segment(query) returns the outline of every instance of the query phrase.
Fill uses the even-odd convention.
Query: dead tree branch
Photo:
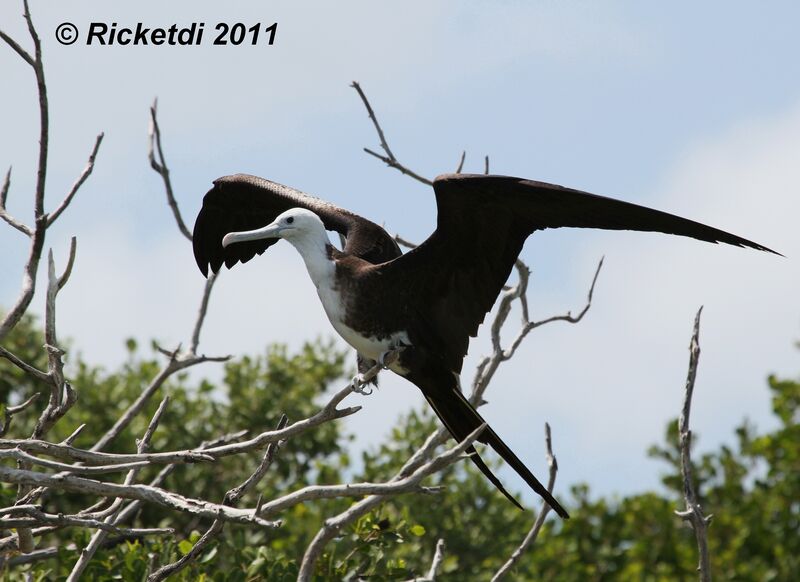
[[[192,235],[186,226],[174,195],[169,172],[166,162],[161,142],[161,135],[157,117],[157,98],[150,108],[149,144],[148,157],[152,169],[158,173],[163,180],[168,202],[180,232],[190,241],[192,240]],[[158,161],[156,158],[156,152],[158,156]]]
[[[22,403],[16,406],[5,406],[3,410],[3,419],[2,424],[0,427],[0,437],[5,435],[10,427],[11,421],[14,415],[23,411],[35,401],[38,397],[40,393],[36,393]]]
[[[544,523],[546,517],[551,508],[546,502],[543,502],[541,508],[533,525],[519,547],[515,550],[507,561],[495,574],[492,578],[490,582],[496,582],[500,580],[510,572],[519,561],[522,556],[535,541]],[[551,430],[549,424],[545,423],[546,458],[549,470],[549,477],[547,487],[548,492],[552,494],[558,469],[557,461],[552,449],[552,445]]]
[[[436,545],[433,558],[428,573],[423,577],[417,577],[407,582],[435,582],[436,577],[444,559],[444,554],[446,547],[444,539],[439,539]]]
[[[9,167],[4,180],[3,184],[0,188],[0,218],[13,227],[29,237],[33,235],[33,230],[28,226],[15,218],[7,211],[6,205],[8,193],[10,186],[11,168]]]
[[[693,333],[690,344],[690,359],[688,369],[683,406],[679,421],[679,431],[681,458],[681,470],[683,478],[684,496],[686,507],[685,511],[676,511],[675,513],[690,524],[694,531],[698,547],[699,559],[698,571],[701,582],[710,582],[711,578],[707,536],[707,529],[713,515],[704,516],[693,482],[691,457],[690,455],[692,434],[689,425],[691,405],[700,352],[699,337],[699,330],[702,307],[698,311],[694,320]]]
[[[0,194],[0,216],[13,227],[29,236],[31,240],[29,254],[24,269],[21,290],[16,301],[0,323],[0,340],[4,339],[17,324],[27,310],[35,292],[37,271],[44,247],[46,231],[55,219],[65,210],[77,191],[91,172],[102,138],[102,134],[98,137],[86,168],[63,201],[51,216],[47,214],[44,205],[49,146],[49,107],[40,39],[33,23],[27,0],[23,0],[24,18],[34,47],[33,56],[18,43],[4,32],[0,30],[0,38],[7,44],[28,64],[32,67],[36,79],[39,105],[39,144],[36,181],[34,199],[34,224],[33,229],[14,219],[7,213],[6,206],[8,190],[10,183],[10,169],[7,175]]]
[[[363,148],[365,152],[381,160],[387,165],[420,182],[428,185],[432,185],[432,181],[418,174],[399,162],[392,152],[386,140],[382,129],[366,96],[360,86],[359,82],[353,81],[351,85],[358,93],[378,134],[380,144],[386,155],[382,155],[368,148]]]
[[[58,207],[48,215],[47,226],[52,225],[69,205],[77,192],[92,172],[94,168],[95,160],[105,134],[101,132],[97,137],[88,159],[87,164],[82,172]]]
[[[140,500],[166,508],[209,518],[218,518],[238,523],[258,525],[263,527],[272,528],[278,527],[281,523],[267,521],[253,515],[253,508],[240,510],[209,502],[190,498],[156,487],[138,484],[124,485],[103,482],[71,475],[65,476],[57,476],[29,470],[15,469],[0,466],[0,480],[8,483],[47,487],[63,491],[89,494],[104,497]]]
[[[68,527],[73,526],[96,529],[109,533],[120,534],[127,534],[134,533],[140,535],[174,535],[175,531],[171,528],[121,528],[100,520],[77,515],[53,514],[44,512],[38,505],[19,505],[4,509],[5,513],[11,515],[21,515],[28,516],[27,518],[11,517],[3,517],[0,521],[0,528],[5,529],[24,527],[34,527],[46,524],[62,527]]]
[[[92,537],[88,545],[82,550],[79,558],[68,577],[67,582],[76,582],[85,570],[94,555],[104,542],[108,534],[107,530],[100,528]],[[162,401],[153,416],[142,438],[137,445],[137,453],[141,454],[147,452],[152,437],[169,402],[169,398],[165,397]],[[124,501],[118,497],[107,510],[103,513],[104,523],[112,527],[116,524]],[[123,485],[131,485],[137,476],[140,467],[132,467],[127,475]]]
[[[224,521],[216,518],[213,523],[195,544],[188,553],[175,562],[162,567],[148,577],[148,582],[159,582],[183,569],[202,555],[209,543],[221,533],[224,527]],[[228,491],[225,496],[226,504],[235,507],[243,496],[257,485],[266,474],[272,464],[275,455],[284,441],[271,442],[267,447],[261,461],[255,471],[240,485]],[[289,419],[286,415],[282,415],[277,426],[277,430],[284,428]],[[261,497],[253,513],[257,514],[261,512]]]
[[[369,485],[374,493],[363,490],[369,497],[353,505],[349,509],[335,517],[327,520],[306,549],[302,560],[298,577],[298,582],[306,582],[311,580],[314,568],[326,545],[342,528],[367,512],[382,501],[385,493],[398,493],[416,490],[421,480],[426,477],[463,458],[463,454],[485,428],[484,423],[462,441],[452,448],[435,457],[407,477],[399,474],[386,484],[363,484]]]

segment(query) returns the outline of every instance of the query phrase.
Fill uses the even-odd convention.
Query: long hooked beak
[[[222,240],[222,246],[226,247],[233,243],[243,242],[268,238],[280,238],[280,234],[283,229],[283,227],[277,223],[273,223],[259,229],[248,231],[227,233]]]

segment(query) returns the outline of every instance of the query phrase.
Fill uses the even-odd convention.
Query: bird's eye
[[[289,216],[286,220],[287,223],[290,224],[294,222],[294,217]]]

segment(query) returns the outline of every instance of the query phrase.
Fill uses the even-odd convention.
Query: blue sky
[[[591,312],[579,326],[555,325],[538,330],[496,380],[483,413],[535,472],[544,472],[541,424],[550,420],[561,467],[560,485],[587,480],[598,493],[625,493],[657,486],[660,466],[643,455],[680,409],[692,317],[704,305],[701,366],[692,421],[703,450],[731,440],[734,428],[747,416],[762,428],[771,426],[765,378],[770,371],[797,377],[798,304],[800,100],[796,3],[472,2],[237,2],[106,3],[68,0],[57,3],[31,2],[43,43],[51,107],[51,154],[47,199],[52,208],[82,169],[97,132],[107,132],[94,173],[47,240],[63,264],[69,235],[79,237],[75,274],[60,298],[61,335],[72,336],[86,359],[113,367],[124,358],[124,337],[175,343],[187,339],[202,285],[187,243],[176,231],[158,179],[146,162],[148,107],[157,95],[165,147],[179,201],[188,222],[192,222],[210,182],[220,175],[243,171],[286,183],[356,211],[411,239],[424,240],[436,221],[432,192],[365,155],[361,147],[377,148],[377,139],[350,81],[361,82],[380,118],[394,152],[405,164],[430,177],[455,169],[461,150],[467,150],[466,171],[481,171],[487,154],[494,172],[551,181],[660,208],[720,227],[782,251],[786,258],[655,235],[568,231],[538,233],[527,244],[522,256],[532,267],[531,305],[534,318],[580,308],[597,259],[607,257]],[[332,334],[299,259],[287,245],[278,245],[264,257],[224,275],[217,290],[201,346],[208,353],[256,353],[273,340],[297,346],[305,339]],[[69,20],[84,33],[91,21],[160,26],[206,22],[207,36],[216,22],[279,23],[275,46],[200,47],[60,46],[54,39],[55,26]],[[0,167],[14,165],[8,208],[20,218],[29,219],[37,137],[35,87],[30,70],[11,50],[0,46],[0,70],[4,78],[0,116]],[[423,404],[415,388],[386,376],[380,392],[362,401],[366,408],[349,422],[360,448],[381,439],[396,411]],[[9,305],[18,293],[26,243],[21,234],[0,223],[0,304]],[[0,4],[0,27],[29,47],[19,2]],[[473,342],[466,371],[489,346],[483,335]],[[512,488],[523,488],[508,471],[502,474]]]

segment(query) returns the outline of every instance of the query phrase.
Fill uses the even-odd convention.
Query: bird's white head
[[[223,237],[222,242],[223,247],[239,242],[273,238],[283,238],[294,244],[304,240],[314,240],[323,238],[327,241],[324,224],[317,214],[304,208],[293,208],[282,213],[270,224],[262,228],[250,231],[228,233]]]

